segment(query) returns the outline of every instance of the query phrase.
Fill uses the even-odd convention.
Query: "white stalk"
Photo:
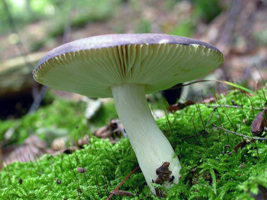
[[[116,85],[111,88],[117,112],[122,123],[130,140],[133,149],[137,157],[139,165],[145,177],[146,181],[149,186],[151,191],[155,194],[155,189],[151,184],[153,178],[154,182],[157,179],[156,170],[158,168],[165,162],[170,162],[169,168],[172,172],[171,176],[175,176],[173,183],[178,183],[180,175],[179,172],[181,168],[178,158],[174,156],[175,152],[169,142],[161,131],[158,127],[152,116],[150,109],[149,109],[145,95],[145,90],[144,86],[136,84],[130,84],[126,83],[124,84]],[[169,188],[170,184],[168,183],[163,185]]]

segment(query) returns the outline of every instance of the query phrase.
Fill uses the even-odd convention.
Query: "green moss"
[[[55,98],[51,104],[41,108],[36,111],[35,113],[23,116],[20,120],[12,120],[0,121],[0,141],[2,141],[5,133],[10,127],[14,128],[14,133],[11,139],[11,143],[22,143],[31,133],[35,133],[37,130],[45,128],[62,129],[68,130],[70,134],[70,138],[76,140],[87,134],[92,133],[94,129],[93,124],[98,127],[106,125],[109,122],[110,118],[117,118],[114,102],[112,101],[104,105],[91,122],[87,122],[84,116],[85,109],[87,104],[83,102],[76,102],[70,101],[60,98]],[[45,139],[45,134],[41,137]],[[51,96],[49,99],[51,100]]]
[[[168,116],[168,120],[164,118],[156,121],[168,138],[180,159],[182,166],[180,183],[171,188],[166,199],[250,199],[252,194],[256,195],[259,191],[258,186],[267,187],[266,171],[267,167],[267,151],[266,142],[258,141],[249,144],[235,153],[229,154],[237,144],[243,141],[241,137],[214,128],[211,124],[215,124],[226,129],[251,136],[250,127],[253,120],[259,111],[251,108],[264,106],[263,95],[250,97],[240,92],[232,92],[226,97],[221,95],[215,105],[232,105],[231,101],[243,106],[243,108],[218,108],[210,119],[213,109],[201,104],[191,106]],[[111,144],[106,140],[97,139],[93,137],[90,144],[83,149],[69,155],[60,155],[54,158],[48,155],[43,156],[35,162],[29,163],[14,163],[3,169],[0,180],[0,195],[1,199],[57,199],[106,199],[110,191],[115,189],[118,184],[138,165],[136,158],[128,139],[121,139],[119,144]],[[139,169],[119,189],[134,193],[134,197],[120,196],[113,196],[112,199],[160,199],[151,194]],[[82,167],[89,170],[83,174],[76,172],[77,167]],[[35,120],[35,122],[44,125],[49,122]],[[76,114],[75,113],[61,113],[68,120],[68,114]],[[61,105],[53,104],[58,110]],[[55,119],[63,125],[62,119]],[[57,179],[62,182],[57,185]],[[77,123],[77,121],[70,126],[70,131],[73,124]],[[22,179],[22,185],[18,180]],[[70,117],[75,121],[74,117]]]
[[[76,152],[70,155],[61,155],[53,158],[52,156],[46,155],[41,157],[38,161],[31,163],[14,163],[5,168],[1,173],[1,199],[9,199],[10,196],[13,199],[59,199],[57,198],[77,199],[78,195],[77,188],[81,190],[81,196],[91,199],[100,199],[104,196],[108,196],[108,192],[111,188],[111,185],[119,184],[125,174],[130,173],[133,167],[137,165],[135,157],[128,140],[122,140],[120,144],[112,145],[106,140],[92,139],[92,145],[87,146],[82,150]],[[133,183],[135,183],[137,179],[143,179],[142,174],[135,174],[125,185],[124,187],[134,186]],[[82,167],[88,169],[88,173],[83,174],[76,172],[77,167]],[[126,154],[129,158],[122,161],[122,157]],[[61,184],[57,184],[57,180],[61,180]],[[18,183],[20,178],[22,180],[22,184]]]

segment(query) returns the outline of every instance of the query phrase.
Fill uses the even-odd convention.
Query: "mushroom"
[[[155,190],[151,183],[157,179],[156,169],[166,162],[170,162],[169,169],[173,173],[170,175],[175,177],[173,183],[178,183],[180,175],[179,173],[181,166],[172,146],[158,127],[152,116],[145,97],[145,94],[154,92],[172,87],[176,84],[196,79],[204,76],[214,69],[218,67],[224,60],[223,54],[215,47],[204,42],[193,39],[182,37],[163,34],[112,34],[108,35],[95,36],[78,40],[65,44],[54,49],[47,53],[40,61],[37,67],[33,72],[34,79],[38,82],[54,89],[72,92],[91,97],[100,97],[102,98],[113,97],[119,117],[126,131],[133,149],[150,190],[155,194]],[[164,183],[164,187],[170,187],[170,183]]]

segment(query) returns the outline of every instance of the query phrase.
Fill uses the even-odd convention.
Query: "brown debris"
[[[105,139],[109,139],[111,143],[116,143],[122,135],[125,135],[124,128],[118,119],[111,119],[109,123],[105,126],[100,128],[94,133],[96,137],[99,137]]]
[[[239,150],[237,149],[242,149],[249,143],[253,141],[249,141],[249,142],[245,140],[243,140],[243,141],[239,143],[234,147],[233,152],[234,153],[235,153]]]
[[[3,155],[4,159],[4,166],[5,166],[14,162],[24,162],[33,161],[37,160],[40,156],[46,153],[52,153],[52,151],[48,149],[47,148],[47,144],[37,136],[35,135],[30,135],[24,142],[23,144],[16,147],[14,147],[14,148],[9,155]]]
[[[165,181],[170,181],[172,178],[172,182],[175,177],[174,176],[170,177],[170,174],[173,172],[169,170],[169,167],[170,163],[168,162],[164,162],[160,167],[156,169],[156,173],[158,176],[156,180],[154,181],[153,179],[152,182],[154,183],[162,185],[164,182]],[[157,196],[164,197],[167,195],[161,191],[157,188],[155,188],[156,194]]]
[[[170,164],[169,162],[164,162],[157,170],[156,168],[156,173],[158,176],[158,177],[155,181],[155,183],[159,184],[163,184],[164,181],[169,181],[170,179],[170,174],[173,172],[168,169],[168,168]]]
[[[263,137],[262,134],[264,130],[264,126],[265,128],[267,125],[267,110],[263,111],[265,112],[259,112],[257,116],[255,118],[251,126],[251,132],[254,136]],[[266,109],[267,107],[267,106],[265,107]]]
[[[67,139],[62,137],[60,138],[58,138],[54,139],[51,145],[51,148],[55,151],[62,151],[60,150],[66,149],[66,147],[67,143],[66,145]]]
[[[87,169],[81,167],[77,167],[77,172],[80,173],[84,173],[88,171]]]
[[[258,185],[258,194],[256,195],[252,194],[254,195],[252,195],[255,200],[266,200],[267,198],[267,188],[259,184]]]
[[[216,98],[215,97],[211,97],[206,99],[205,99],[200,103],[215,103],[216,102]]]
[[[34,161],[44,154],[51,154],[52,156],[56,156],[63,153],[67,154],[71,154],[77,150],[82,149],[84,144],[89,144],[90,138],[89,140],[89,135],[85,135],[82,139],[78,140],[77,145],[78,146],[74,146],[66,147],[66,140],[63,141],[63,138],[58,138],[58,140],[54,140],[54,145],[52,145],[53,150],[49,148],[47,144],[36,135],[30,135],[24,142],[22,145],[17,146],[5,147],[3,150],[3,155],[4,167],[7,165],[17,161],[19,162],[23,162]]]
[[[77,142],[77,145],[80,149],[83,148],[84,145],[88,145],[90,143],[90,139],[89,135],[85,135],[81,140],[80,138]]]
[[[189,100],[184,103],[182,103],[178,102],[177,104],[174,104],[168,107],[168,111],[173,113],[177,111],[178,110],[184,109],[185,107],[195,104],[193,101]]]
[[[115,188],[116,189],[112,191],[113,193],[109,192],[111,193],[106,200],[110,200],[111,196],[112,197],[114,192],[118,191],[118,190],[125,181],[138,169],[139,169],[139,166],[137,166],[134,170],[123,179],[123,181],[121,181],[121,183]]]
[[[74,146],[72,147],[68,147],[59,151],[57,151],[50,154],[53,156],[55,156],[63,153],[67,154],[71,154],[75,152],[77,149],[78,151],[78,148]]]
[[[125,191],[119,190],[114,190],[109,192],[111,193],[111,194],[123,196],[133,196],[133,193]]]
[[[53,156],[55,156],[59,154],[65,153],[66,154],[71,154],[77,150],[82,149],[84,145],[88,145],[90,143],[90,139],[89,135],[85,135],[83,138],[78,140],[76,144],[76,147],[74,143],[74,146],[66,147],[66,144],[63,144],[65,145],[61,147],[63,148],[58,149],[57,151],[52,153]],[[66,141],[64,142],[66,143]]]

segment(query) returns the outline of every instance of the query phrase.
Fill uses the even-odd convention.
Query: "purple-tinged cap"
[[[91,97],[112,97],[110,86],[125,83],[132,83],[144,85],[147,93],[151,93],[157,91],[167,89],[178,83],[190,81],[205,76],[211,71],[219,66],[224,60],[223,54],[215,47],[207,43],[198,40],[177,36],[162,34],[113,34],[107,35],[95,36],[71,42],[58,47],[50,51],[41,59],[33,73],[34,79],[38,82],[54,89],[78,93],[84,95]]]

